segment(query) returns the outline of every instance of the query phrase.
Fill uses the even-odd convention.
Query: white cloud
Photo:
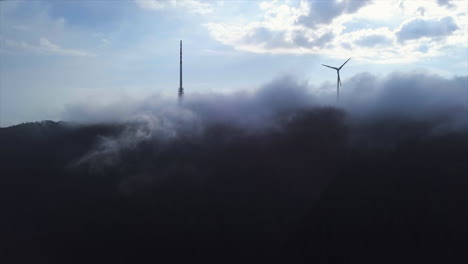
[[[402,2],[397,0],[381,1],[353,1],[349,0],[335,1],[303,1],[299,3],[288,1],[261,2],[259,6],[263,14],[262,18],[243,24],[232,24],[228,21],[204,24],[215,39],[238,50],[258,53],[317,54],[339,58],[352,57],[359,60],[370,61],[377,63],[398,63],[416,61],[424,57],[440,55],[442,50],[450,46],[459,47],[465,45],[467,24],[463,6],[458,3],[451,3],[451,9],[440,5],[435,1],[412,1]],[[421,18],[414,18],[415,14]]]
[[[41,37],[38,44],[31,44],[27,42],[23,41],[17,41],[9,39],[5,40],[5,46],[9,52],[13,52],[17,51],[24,52],[31,52],[39,54],[51,54],[67,56],[95,56],[95,55],[86,51],[76,49],[72,49],[64,48],[52,42],[48,39],[44,37]]]
[[[453,6],[450,2],[452,1],[450,0],[437,0],[438,4],[442,6],[453,7]]]
[[[362,7],[370,3],[370,0],[362,0],[358,1],[348,0],[340,0],[342,1],[334,0],[324,1],[308,0],[303,1],[307,7],[307,13],[303,15],[298,18],[298,23],[305,25],[308,27],[314,28],[320,25],[329,24],[336,18],[344,14],[353,13],[357,11]]]
[[[417,39],[425,37],[429,38],[442,37],[450,35],[459,28],[452,17],[448,16],[443,18],[435,19],[420,19],[418,18],[409,20],[404,22],[396,33],[399,41],[402,42],[413,39]]]
[[[382,34],[374,34],[370,35],[364,36],[358,39],[355,43],[361,46],[369,47],[373,47],[381,45],[387,45],[392,42],[392,39]]]
[[[144,9],[155,10],[160,10],[168,8],[186,8],[190,12],[200,14],[207,14],[213,12],[213,8],[211,4],[205,2],[194,0],[135,0],[136,4],[140,7]]]

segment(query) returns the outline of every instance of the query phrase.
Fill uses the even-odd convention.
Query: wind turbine
[[[350,58],[346,61],[338,68],[327,65],[321,64],[324,66],[329,68],[334,69],[337,71],[337,102],[339,99],[339,88],[341,84],[341,81],[339,72],[341,69],[351,58]]]

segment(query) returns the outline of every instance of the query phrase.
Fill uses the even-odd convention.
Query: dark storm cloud
[[[425,37],[432,38],[445,37],[450,35],[459,28],[455,22],[452,17],[448,16],[440,19],[419,19],[421,18],[414,19],[405,23],[396,34],[399,41],[402,42],[409,40],[417,39]]]
[[[302,16],[298,18],[298,23],[306,26],[311,28],[315,28],[319,25],[328,24],[333,21],[333,19],[343,14],[347,14],[356,12],[362,7],[370,3],[372,0],[360,0],[362,1],[347,0],[339,1],[335,0],[325,1],[321,1],[309,0],[307,2],[310,9],[308,14]]]
[[[374,47],[380,45],[387,45],[392,43],[392,40],[386,36],[384,35],[374,34],[372,35],[364,36],[356,40],[354,43],[360,46],[369,47]]]

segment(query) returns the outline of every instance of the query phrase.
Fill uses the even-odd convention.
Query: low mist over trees
[[[24,124],[0,129],[1,191],[2,210],[1,237],[2,259],[9,263],[151,262],[169,260],[176,262],[200,260],[232,263],[268,261],[273,262],[343,263],[367,260],[388,263],[403,259],[416,262],[454,262],[466,256],[467,215],[468,130],[462,127],[450,130],[439,130],[445,120],[435,119],[417,121],[401,118],[352,119],[342,110],[325,107],[305,107],[297,110],[283,110],[275,114],[270,128],[251,130],[217,121],[202,121],[198,133],[189,133],[186,127],[177,128],[175,136],[149,135],[143,122],[85,125],[50,121]],[[141,140],[130,140],[139,133]]]

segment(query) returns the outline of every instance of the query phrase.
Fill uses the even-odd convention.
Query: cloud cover
[[[227,255],[235,262],[241,262],[248,256],[264,263],[313,262],[341,263],[343,255],[354,262],[372,262],[388,254],[388,264],[401,260],[454,261],[466,256],[463,242],[468,221],[464,202],[467,183],[468,127],[466,106],[467,77],[445,78],[425,73],[395,73],[385,77],[363,73],[343,81],[342,110],[328,106],[334,104],[334,84],[313,86],[291,77],[278,78],[251,93],[186,95],[183,105],[179,108],[175,96],[164,105],[165,100],[154,98],[104,106],[108,110],[97,119],[92,116],[104,110],[99,106],[83,112],[89,105],[78,105],[68,109],[68,120],[80,120],[82,124],[46,122],[24,124],[0,130],[1,157],[0,199],[5,217],[0,219],[0,243],[9,250],[3,255],[7,260],[54,263],[111,262],[156,262],[169,258],[178,262],[200,261],[217,263]]]
[[[364,6],[369,4],[372,0],[367,0],[355,1],[351,0],[335,1],[337,0],[329,1],[320,1],[311,0],[307,1],[304,1],[304,5],[305,5],[308,11],[307,13],[298,17],[297,23],[302,24],[306,26],[311,28],[315,28],[320,25],[325,25],[329,24],[336,18],[344,14],[354,13]]]
[[[417,19],[406,21],[396,33],[397,38],[401,42],[408,40],[423,38],[423,37],[430,38],[438,38],[450,35],[459,28],[456,24],[452,17],[445,17],[443,18],[435,19],[431,20]]]
[[[211,4],[205,1],[189,0],[134,0],[139,7],[150,10],[162,10],[168,8],[181,8],[186,9],[190,12],[203,15],[203,14],[207,14],[213,12],[213,8]]]
[[[62,115],[63,120],[81,122],[122,122],[134,120],[138,120],[141,115],[160,115],[171,120],[184,119],[201,120],[213,122],[221,122],[249,129],[258,129],[270,127],[277,113],[293,110],[298,110],[313,106],[335,105],[335,83],[327,83],[319,85],[314,85],[291,76],[281,76],[253,91],[239,91],[232,93],[187,93],[182,106],[177,106],[174,99],[166,97],[155,96],[140,100],[120,100],[113,103],[102,105],[89,103],[69,105]],[[346,110],[351,114],[371,116],[378,115],[394,115],[402,117],[413,117],[418,119],[433,118],[435,114],[456,109],[466,109],[468,101],[468,89],[467,76],[448,78],[425,72],[415,72],[407,73],[395,72],[383,77],[364,72],[343,81],[344,86],[340,89],[342,96],[338,105]]]
[[[103,137],[100,144],[77,162],[77,164],[90,163],[93,167],[110,166],[119,162],[122,152],[133,149],[146,141],[170,142],[182,138],[199,138],[206,134],[206,128],[215,125],[225,126],[241,134],[253,134],[281,130],[282,123],[290,114],[320,107],[337,106],[345,111],[350,123],[373,122],[377,120],[403,120],[407,122],[431,122],[431,133],[438,134],[468,128],[468,76],[456,77],[449,79],[426,73],[401,73],[396,72],[382,78],[368,73],[361,73],[343,81],[339,105],[335,100],[335,84],[325,83],[320,86],[314,86],[290,76],[279,77],[252,92],[238,92],[229,94],[203,93],[186,93],[183,104],[177,105],[175,98],[164,98],[156,96],[141,100],[127,101],[122,100],[111,104],[103,105],[81,104],[69,106],[63,114],[63,120],[84,124],[113,123],[129,123],[118,137]]]
[[[261,19],[253,20],[249,23],[239,24],[225,22],[209,23],[205,25],[215,39],[238,50],[257,53],[286,54],[318,54],[338,58],[349,57],[351,53],[355,59],[377,63],[411,62],[420,60],[426,57],[439,56],[442,50],[450,47],[459,49],[465,46],[467,24],[465,18],[466,6],[461,2],[455,2],[451,9],[447,9],[434,1],[425,3],[423,12],[421,2],[377,1],[312,1],[261,3],[259,8],[262,13]],[[410,44],[405,40],[413,40]],[[424,45],[426,49],[420,49]]]

